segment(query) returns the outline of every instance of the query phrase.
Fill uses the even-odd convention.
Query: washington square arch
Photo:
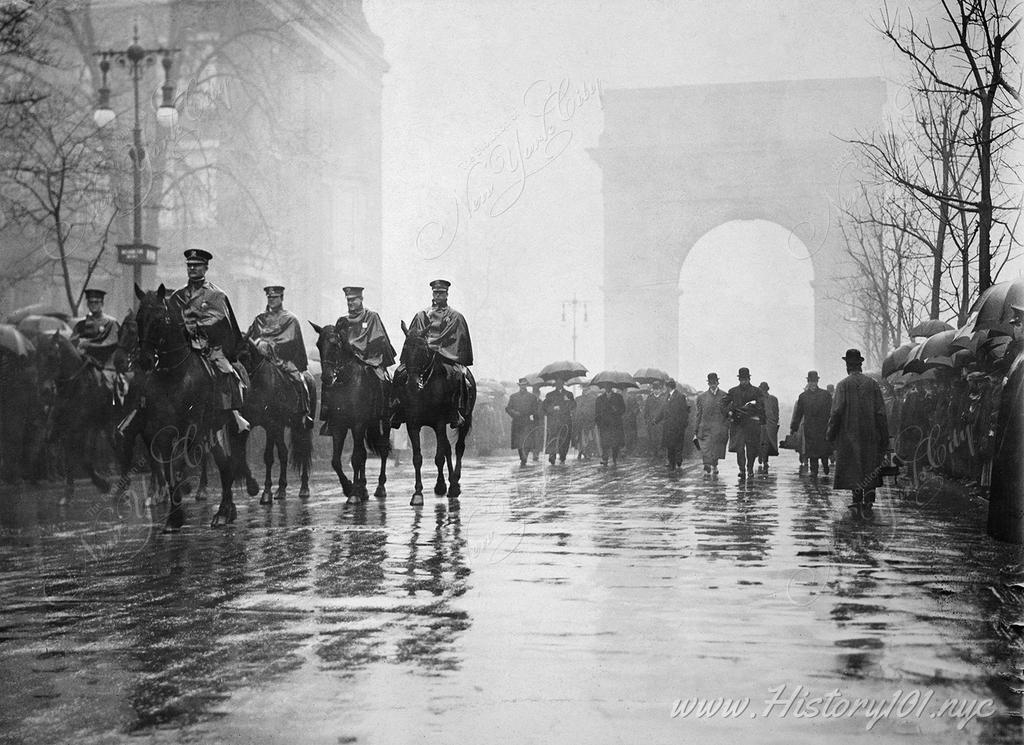
[[[858,337],[849,303],[843,303],[844,287],[836,280],[846,271],[845,248],[837,223],[837,206],[857,184],[846,138],[879,127],[886,102],[886,83],[878,78],[804,80],[605,91],[605,126],[598,147],[590,152],[602,170],[604,207],[605,362],[614,369],[624,369],[638,360],[669,370],[677,369],[680,352],[680,273],[694,246],[708,233],[732,221],[768,221],[791,233],[805,249],[810,289],[804,286],[813,322],[813,358],[810,341],[788,339],[786,328],[777,329],[779,345],[800,343],[825,379],[836,380],[843,374],[841,356]],[[743,334],[743,302],[708,309],[726,334]],[[759,280],[768,283],[786,280],[769,272]],[[722,382],[733,380],[729,370]]]

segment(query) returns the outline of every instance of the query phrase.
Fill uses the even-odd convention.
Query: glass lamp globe
[[[157,111],[157,118],[158,122],[162,127],[169,128],[173,128],[178,122],[179,113],[175,106],[160,106]]]
[[[115,119],[115,113],[112,109],[104,107],[95,109],[93,116],[94,122],[96,126],[101,128],[107,125]]]

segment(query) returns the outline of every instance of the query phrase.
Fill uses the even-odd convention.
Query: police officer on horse
[[[432,290],[432,307],[417,312],[407,331],[411,335],[422,334],[428,348],[436,353],[444,371],[449,388],[454,391],[453,414],[450,426],[457,428],[468,419],[472,412],[467,410],[470,374],[468,367],[473,364],[472,344],[467,322],[461,313],[448,306],[448,292],[451,282],[443,279],[438,279],[429,283]],[[395,375],[396,386],[404,386],[407,374],[404,358]],[[392,419],[392,427],[397,428],[404,420],[403,411],[398,407]]]
[[[111,393],[115,400],[125,392],[126,384],[114,367],[113,355],[118,346],[120,324],[116,319],[106,314],[103,309],[106,291],[98,289],[84,289],[89,314],[75,325],[71,340],[81,353],[97,370],[103,384]]]
[[[248,330],[246,335],[255,345],[259,352],[283,372],[295,389],[302,411],[302,423],[307,429],[313,426],[309,394],[303,374],[307,370],[308,362],[299,320],[295,315],[283,308],[284,286],[273,285],[263,288],[267,298],[267,310],[257,315]]]
[[[336,333],[346,332],[348,344],[353,354],[373,371],[379,381],[380,387],[379,405],[381,409],[381,418],[386,419],[390,412],[391,386],[391,377],[386,369],[395,363],[396,354],[379,314],[363,306],[363,287],[355,286],[343,287],[349,314],[338,318],[335,324]]]

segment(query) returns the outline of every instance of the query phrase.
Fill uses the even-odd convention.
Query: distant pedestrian
[[[754,472],[753,467],[758,455],[761,436],[761,425],[764,420],[764,393],[750,383],[750,370],[742,366],[738,372],[739,384],[728,391],[722,402],[723,408],[730,421],[729,430],[729,451],[736,453],[740,481],[753,477]]]
[[[626,411],[626,404],[621,394],[613,390],[610,385],[602,385],[600,394],[595,401],[595,419],[601,451],[601,464],[606,467],[610,456],[613,464],[617,466],[617,461],[625,440],[623,417]]]
[[[863,357],[858,349],[849,349],[843,358],[846,363],[848,375],[836,386],[826,433],[826,439],[834,445],[836,457],[835,489],[848,489],[852,491],[852,510],[859,515],[869,515],[875,500],[875,489],[881,485],[880,469],[889,446],[888,424],[881,390],[877,382],[862,373]]]
[[[676,382],[671,378],[666,381],[667,394],[665,398],[664,405],[656,416],[655,422],[661,425],[662,437],[661,445],[667,451],[667,465],[670,471],[681,466],[683,449],[685,444],[686,430],[689,419],[689,405],[685,396],[677,388]]]
[[[768,382],[762,381],[758,386],[764,393],[765,418],[761,428],[761,436],[758,459],[759,463],[758,473],[767,474],[769,469],[769,456],[779,456],[778,445],[779,419],[779,402],[777,397],[769,393],[770,388]]]
[[[660,451],[662,436],[662,425],[656,422],[657,418],[664,406],[665,400],[665,391],[663,381],[655,379],[651,383],[650,395],[645,402],[643,413],[648,435],[648,456],[657,457]]]
[[[539,454],[544,447],[544,439],[543,435],[544,427],[543,399],[541,396],[541,386],[535,385],[532,390],[533,395],[536,396],[540,404],[537,412],[534,418],[535,425],[532,436],[529,441],[529,447],[532,454],[532,461],[536,463],[539,459]]]
[[[798,398],[790,425],[790,431],[795,434],[803,427],[801,450],[802,457],[807,459],[812,477],[818,476],[820,463],[825,475],[830,474],[829,456],[830,448],[825,434],[832,405],[832,397],[828,392],[818,387],[819,377],[817,371],[808,371],[806,388]]]
[[[550,464],[554,464],[557,456],[563,464],[571,442],[573,419],[573,414],[576,404],[573,394],[564,388],[564,380],[558,378],[555,384],[555,388],[546,395],[542,407],[543,412],[546,418],[546,434],[547,440],[545,448]]]
[[[725,457],[728,438],[728,420],[721,404],[726,394],[719,388],[719,379],[717,373],[712,372],[707,375],[708,389],[698,395],[696,401],[695,444],[701,452],[705,478],[718,474],[718,461]]]
[[[511,418],[511,448],[518,451],[521,467],[526,466],[529,452],[531,448],[537,425],[537,418],[541,404],[537,396],[527,390],[528,382],[526,378],[520,378],[518,382],[520,389],[509,397],[505,410]]]

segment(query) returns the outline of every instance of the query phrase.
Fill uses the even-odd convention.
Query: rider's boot
[[[310,409],[310,402],[308,390],[304,381],[297,381],[296,386],[297,388],[299,401],[302,412],[302,425],[304,429],[313,429],[314,423]]]

